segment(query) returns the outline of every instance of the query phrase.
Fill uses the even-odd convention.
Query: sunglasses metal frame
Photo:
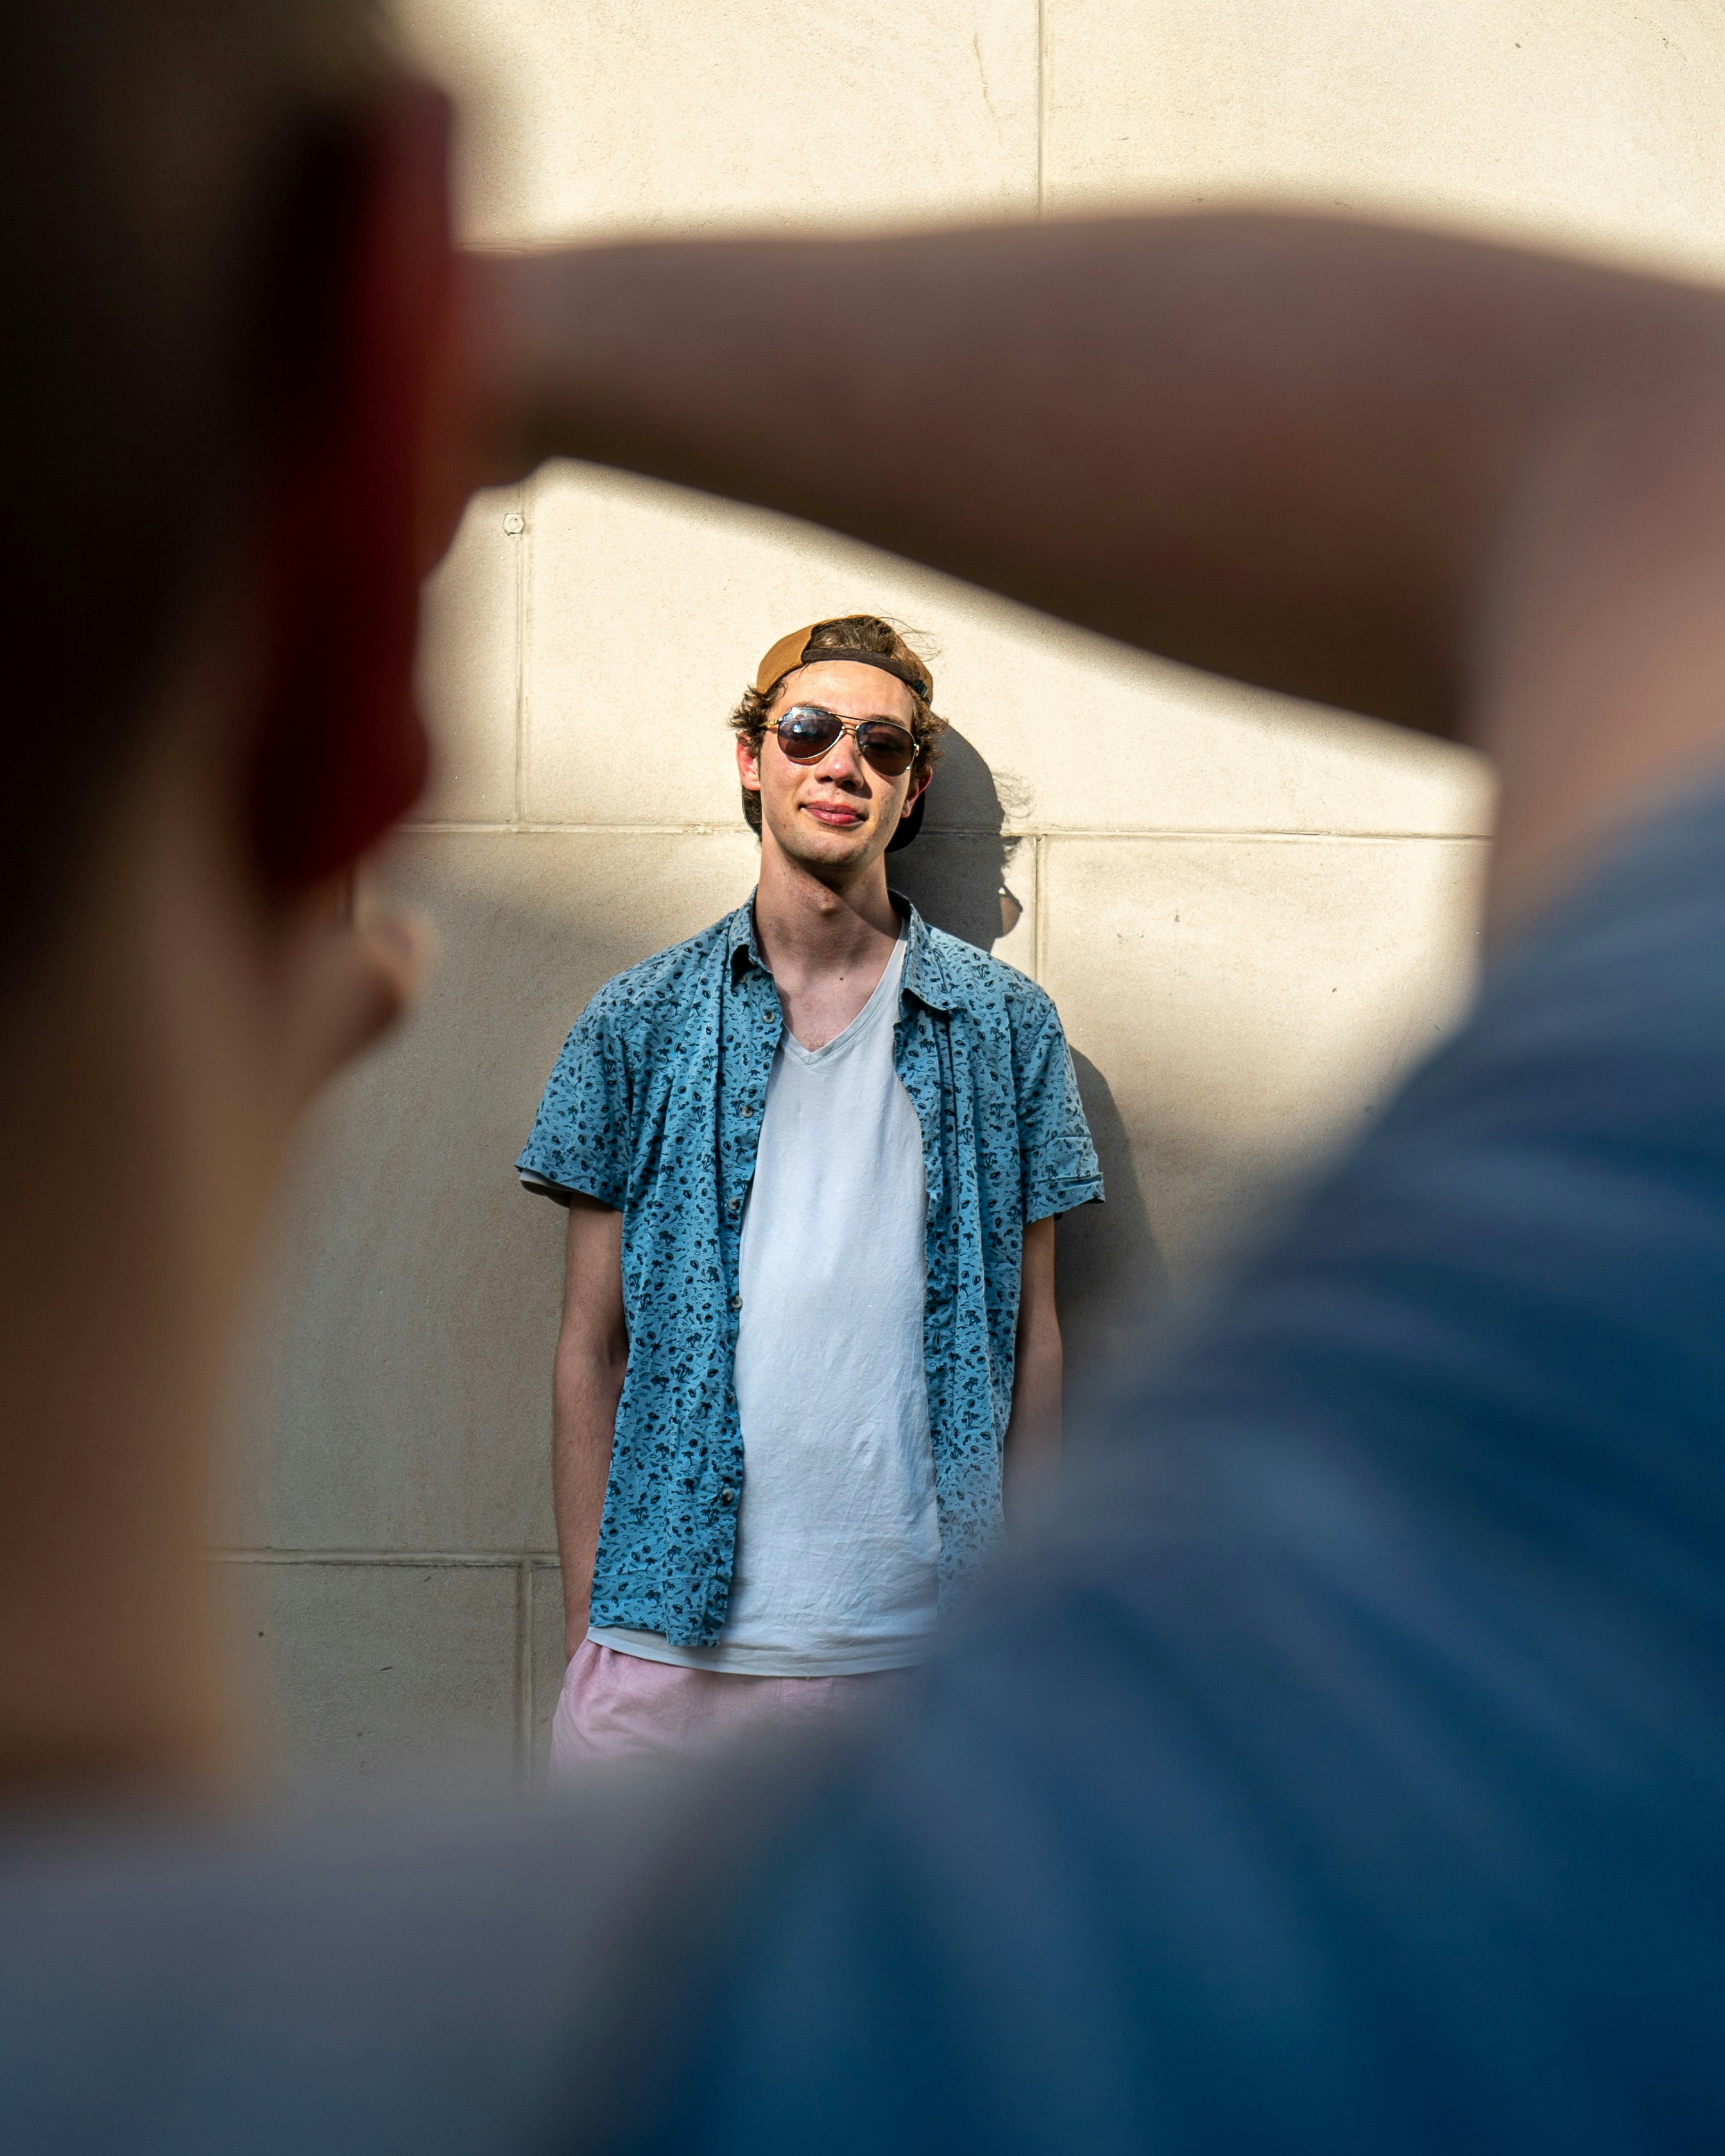
[[[799,712],[809,712],[835,724],[841,729],[838,736],[812,756],[798,757],[780,740],[780,748],[790,762],[803,767],[817,763],[830,752],[847,734],[855,738],[859,752],[882,778],[899,778],[913,768],[922,747],[913,730],[893,720],[868,718],[858,722],[815,704],[797,704],[788,708],[778,718],[764,722],[764,730],[779,734],[783,723]],[[870,760],[868,747],[863,737],[865,729],[880,727],[910,742],[911,757],[900,773],[883,773]]]

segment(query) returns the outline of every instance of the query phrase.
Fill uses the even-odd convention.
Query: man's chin
[[[806,818],[799,818],[789,833],[778,835],[781,846],[790,858],[812,868],[834,869],[855,868],[868,865],[879,850],[878,834],[865,824],[845,829],[821,824]]]

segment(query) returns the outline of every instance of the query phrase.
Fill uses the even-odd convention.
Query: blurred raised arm
[[[607,463],[801,515],[1189,665],[1481,744],[1503,767],[1510,868],[1532,879],[1600,823],[1725,745],[1715,680],[1725,654],[1720,570],[1725,548],[1725,301],[1696,289],[1439,236],[1322,219],[1218,214],[934,234],[852,242],[713,243],[602,249],[475,264],[500,475],[557,453]]]

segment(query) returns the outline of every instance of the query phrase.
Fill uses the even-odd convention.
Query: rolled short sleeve
[[[628,1188],[629,1075],[624,1048],[606,996],[602,990],[573,1026],[548,1080],[527,1142],[516,1164],[523,1188],[565,1204],[574,1193],[588,1195],[621,1210]]]
[[[1019,1108],[1024,1224],[1103,1199],[1104,1189],[1098,1159],[1085,1116],[1066,1041],[1055,1006],[1040,993],[1015,1030],[1014,1050]]]

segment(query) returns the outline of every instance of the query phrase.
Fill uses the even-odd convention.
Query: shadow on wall
[[[1073,1060],[1079,1090],[1100,1162],[1106,1200],[1063,1217],[1058,1230],[1058,1301],[1065,1351],[1069,1405],[1077,1409],[1109,1389],[1126,1363],[1141,1358],[1158,1333],[1169,1296],[1169,1278],[1137,1180],[1128,1133],[1104,1075],[1090,1060],[1075,1050]]]
[[[1168,1278],[1136,1178],[1129,1137],[1105,1076],[1086,1057],[1075,1051],[1073,1060],[1081,1095],[1102,1168],[1107,1201],[1064,1217],[1059,1229],[1059,1300],[1066,1350],[1069,1397],[1076,1408],[1106,1389],[1124,1358],[1141,1350],[1167,1300]],[[949,730],[928,806],[928,822],[916,844],[888,860],[890,879],[932,923],[988,952],[1018,925],[1024,908],[1009,886],[1017,842],[1003,835],[1008,815],[1001,789],[1012,796],[1014,783],[1004,775],[999,783],[974,746],[956,730]]]
[[[995,776],[975,747],[955,729],[948,729],[928,799],[925,829],[915,844],[887,860],[889,881],[909,897],[930,922],[986,951],[1016,927],[1025,909],[1007,884],[1009,861],[1019,844],[1002,836],[1007,813]],[[1002,781],[1011,795],[1013,781]]]

